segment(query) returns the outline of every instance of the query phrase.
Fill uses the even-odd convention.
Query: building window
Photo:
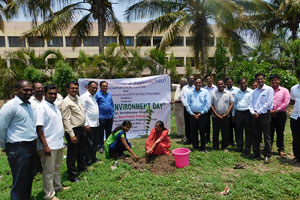
[[[124,37],[125,45],[126,46],[134,46],[134,37],[132,36],[126,36],[128,37]]]
[[[184,46],[184,38],[182,37],[176,37],[178,38],[174,38],[176,39],[174,40],[172,45],[170,46]]]
[[[74,39],[75,41],[75,45],[74,46],[76,47],[80,47],[81,45],[81,40],[79,39],[75,39],[75,37],[73,37],[67,36],[66,38],[65,36],[66,42],[66,46],[69,47],[73,47],[73,41]]]
[[[105,46],[115,43],[117,44],[117,37],[115,36],[105,36],[104,38],[104,42]]]
[[[185,58],[187,59],[187,64],[190,64],[193,68],[195,66],[195,62],[194,57],[189,57]]]
[[[25,40],[20,38],[21,37],[15,36],[9,36],[8,39],[9,43],[9,47],[25,47]]]
[[[151,37],[143,36],[142,37],[138,37],[137,40],[137,44],[136,42],[137,46],[151,46]]]
[[[208,57],[208,65],[212,67],[216,66],[215,65],[215,58],[213,57]]]
[[[163,37],[153,37],[153,46],[155,46],[155,47],[160,45],[162,38]]]
[[[28,46],[31,47],[44,47],[44,39],[41,37],[29,37],[28,40]]]
[[[214,47],[214,37],[209,37],[205,39],[206,45],[206,47]]]
[[[175,57],[176,62],[177,61],[176,65],[177,67],[181,67],[184,66],[184,57]]]
[[[193,37],[186,37],[186,46],[192,46],[193,44]]]
[[[61,37],[53,37],[48,41],[47,42],[47,46],[50,47],[63,47],[63,38]]]
[[[66,58],[66,61],[69,62],[70,65],[73,66],[74,66],[76,62],[78,59],[76,58]]]
[[[98,46],[99,42],[99,37],[97,36],[89,36],[83,39],[83,45],[89,47],[91,47],[95,46],[94,47]]]
[[[5,43],[5,37],[4,36],[0,36],[0,47],[5,47],[6,46]]]

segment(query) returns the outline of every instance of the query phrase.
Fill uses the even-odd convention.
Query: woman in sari
[[[159,155],[168,154],[170,153],[169,149],[171,145],[168,133],[169,133],[169,130],[168,129],[164,127],[164,123],[161,121],[157,121],[154,128],[151,131],[145,145],[146,149],[146,154],[149,155]]]

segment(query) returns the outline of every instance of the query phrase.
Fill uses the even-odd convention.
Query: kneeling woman
[[[117,154],[118,156],[122,156],[124,151],[127,150],[129,151],[131,155],[136,159],[134,160],[139,160],[139,157],[132,151],[131,147],[131,143],[129,143],[127,138],[126,137],[126,132],[128,132],[130,130],[131,126],[131,122],[127,120],[126,120],[124,121],[123,121],[122,125],[115,128],[106,141],[105,146],[105,150],[106,158],[110,158],[110,154]]]
[[[168,134],[169,133],[168,129],[164,127],[164,123],[161,121],[157,121],[155,125],[155,128],[152,129],[148,138],[145,145],[146,147],[146,154],[159,155],[168,154],[170,153],[169,149],[171,145],[170,140]]]

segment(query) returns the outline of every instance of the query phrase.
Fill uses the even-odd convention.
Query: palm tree
[[[266,32],[272,34],[272,33],[280,31],[280,29],[288,29],[291,33],[291,37],[294,42],[298,37],[298,35],[300,20],[300,1],[298,0],[265,0],[265,4],[266,2],[269,6],[269,9],[267,9],[263,12],[256,15],[255,15],[249,19],[257,22]],[[296,57],[294,60],[294,67],[298,67],[298,60]]]
[[[180,0],[182,1],[164,0],[160,1],[154,0],[143,0],[131,6],[126,10],[125,14],[127,17],[128,21],[145,18],[147,17],[152,19],[146,25],[137,35],[150,35],[158,33],[164,33],[161,43],[159,48],[164,49],[172,44],[176,37],[178,36],[187,29],[192,36],[192,49],[194,56],[196,68],[200,69],[200,62],[202,65],[205,73],[207,73],[206,48],[207,44],[206,43],[207,38],[214,36],[211,24],[212,22],[216,24],[220,30],[220,36],[227,38],[231,42],[231,46],[236,50],[241,50],[246,47],[246,43],[242,36],[238,33],[243,29],[251,30],[254,28],[251,23],[243,21],[243,14],[245,10],[243,4],[247,5],[254,10],[260,5],[261,1],[259,0],[252,0],[246,1],[222,0]]]
[[[38,36],[42,36],[47,39],[49,39],[57,34],[66,30],[71,26],[70,36],[74,36],[72,42],[74,47],[77,42],[78,42],[85,38],[89,35],[93,28],[93,21],[97,21],[98,27],[98,37],[99,41],[98,45],[99,49],[99,53],[102,53],[104,49],[104,32],[106,31],[106,27],[113,35],[119,36],[119,42],[122,46],[124,43],[123,36],[123,32],[121,24],[118,20],[115,15],[112,7],[112,3],[108,0],[83,0],[79,1],[73,0],[65,0],[61,2],[63,2],[67,5],[63,7],[63,8],[56,12],[52,12],[50,6],[45,9],[49,12],[49,16],[45,17],[45,21],[41,24],[33,27],[33,29],[23,34],[24,37]],[[78,16],[82,16],[80,20],[76,21]],[[50,2],[58,2],[54,1],[48,0]],[[31,0],[34,1],[42,1],[40,0]]]

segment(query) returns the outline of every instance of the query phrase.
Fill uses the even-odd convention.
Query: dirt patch
[[[124,158],[123,161],[127,163],[133,168],[140,171],[144,170],[148,170],[152,173],[155,174],[160,175],[168,173],[173,173],[175,170],[175,164],[173,156],[169,155],[164,155],[160,156],[149,156],[143,157],[137,162],[136,162],[132,159]]]

